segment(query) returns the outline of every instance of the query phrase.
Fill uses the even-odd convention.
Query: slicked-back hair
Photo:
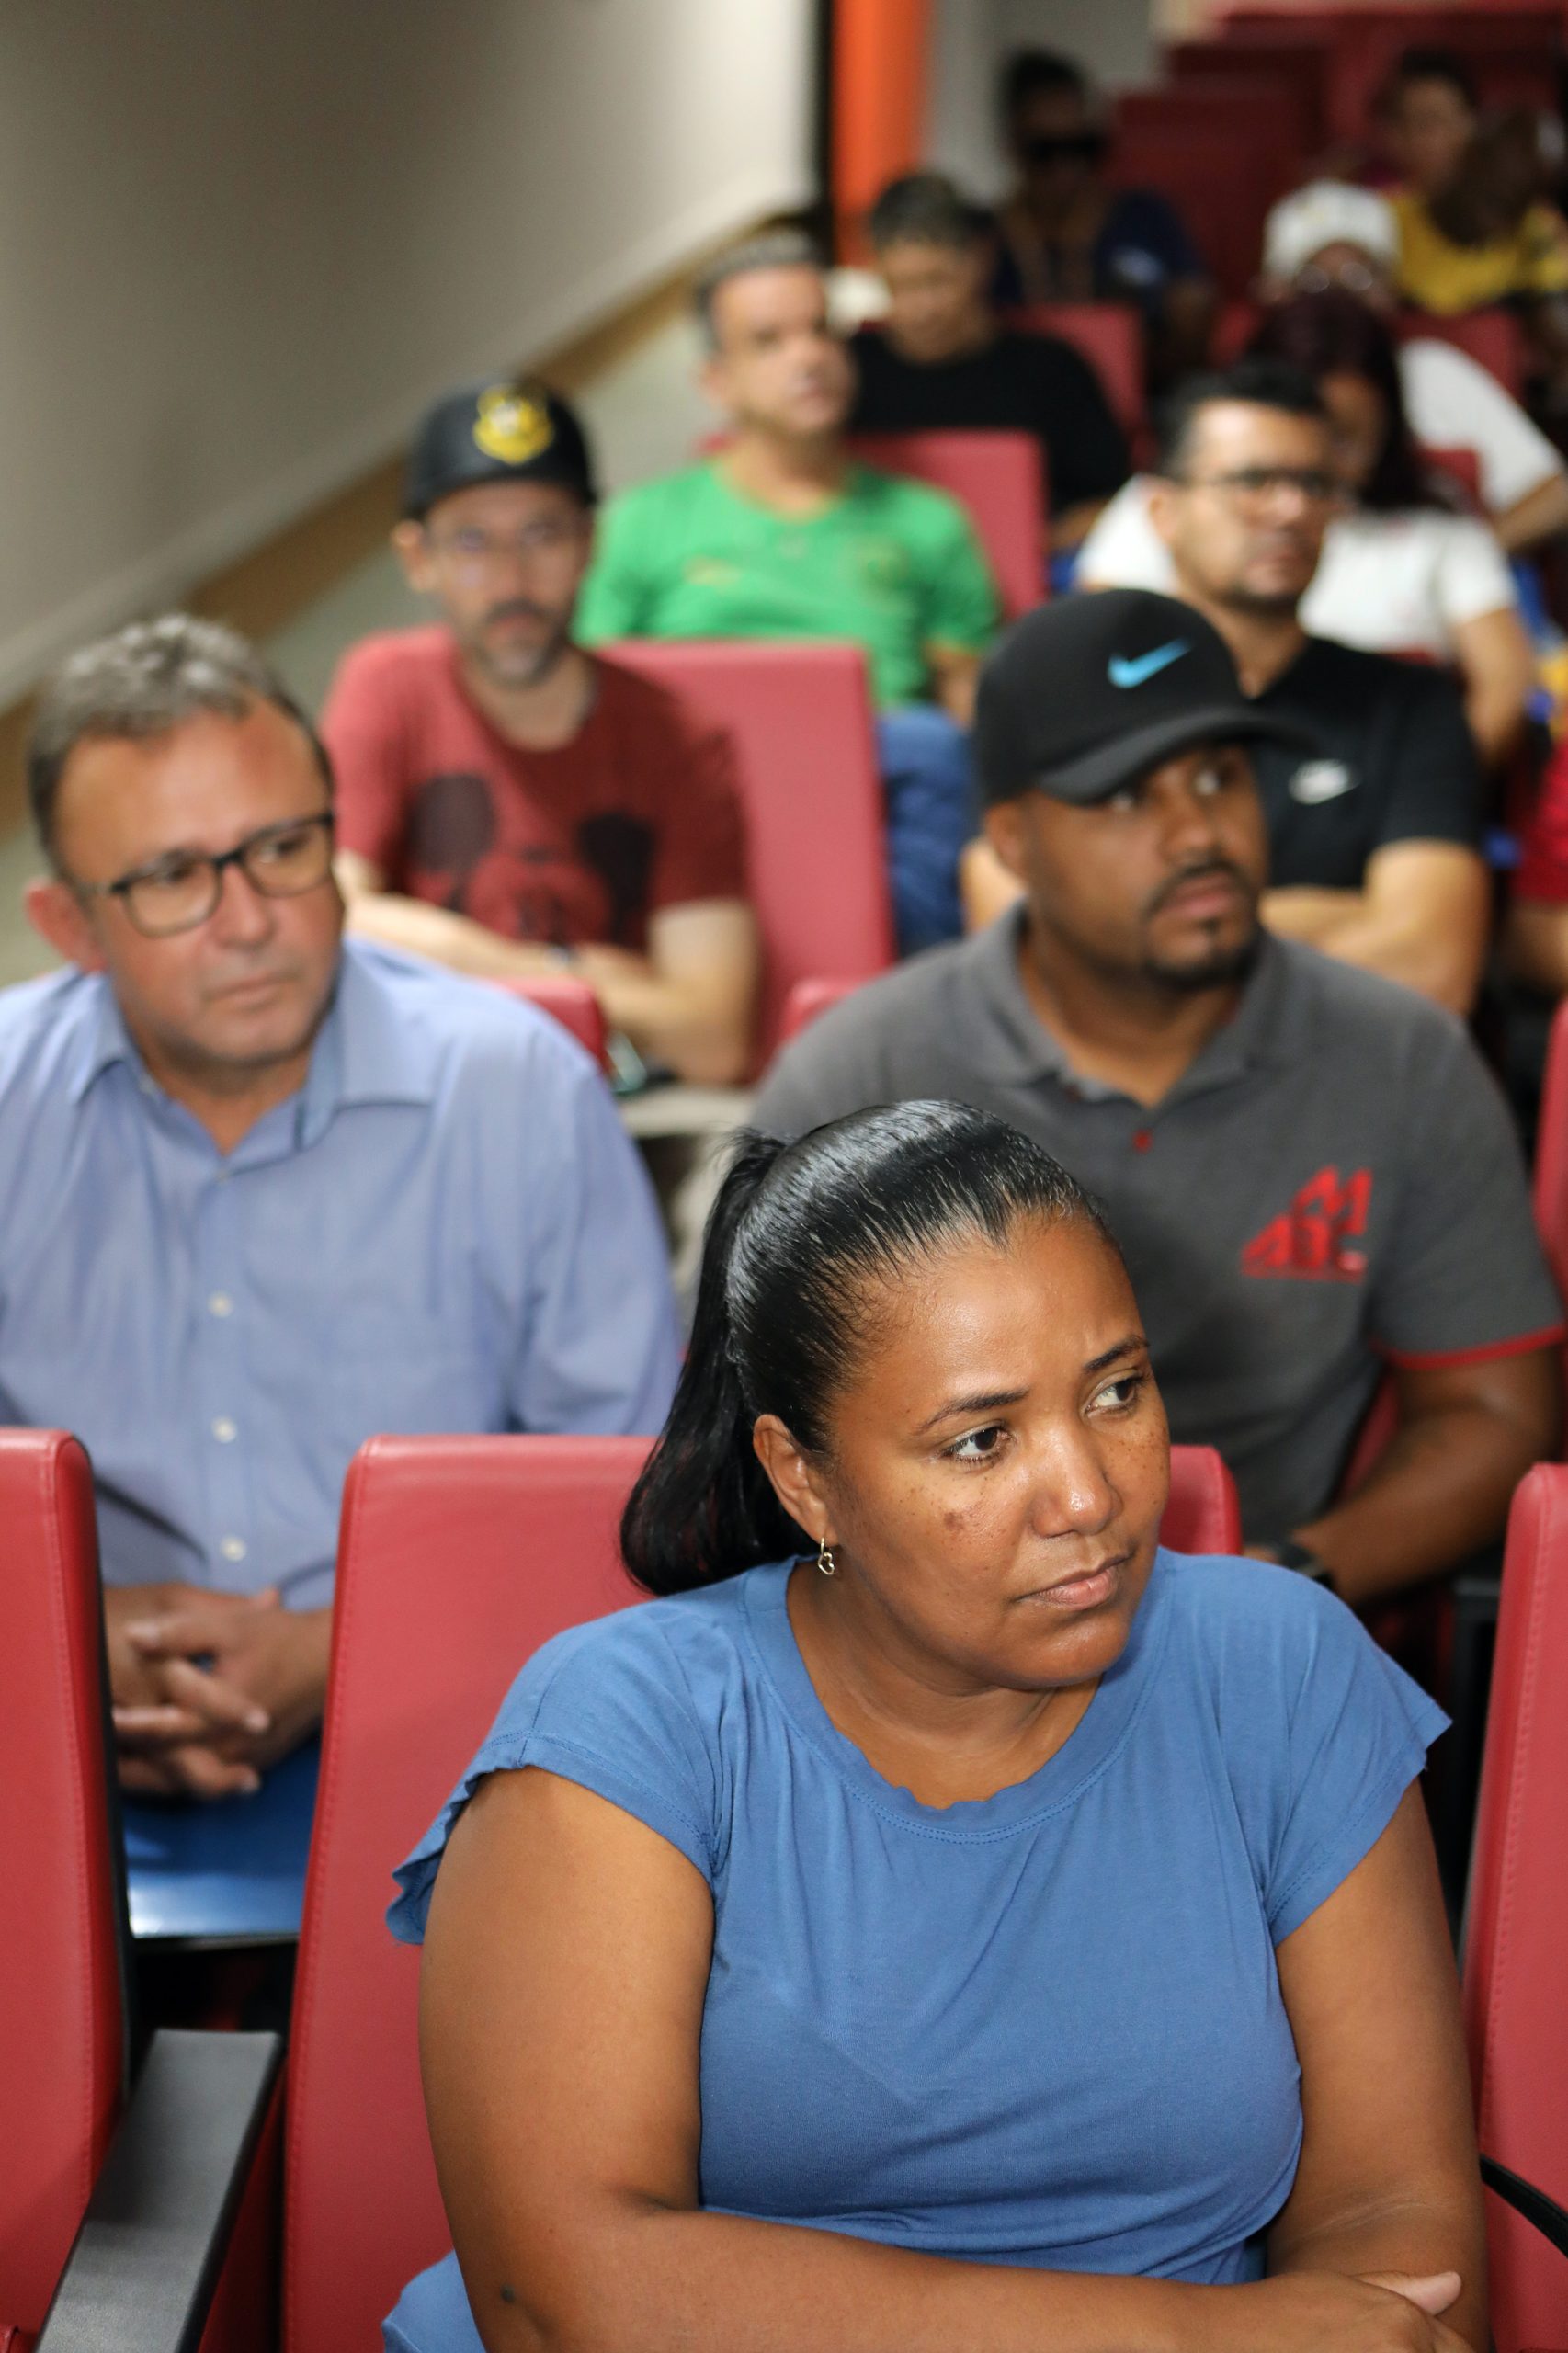
[[[873,247],[880,253],[905,243],[970,250],[989,234],[989,220],[983,210],[968,199],[953,180],[938,173],[913,173],[894,179],[882,189],[867,216],[867,231]]]
[[[764,233],[720,254],[702,270],[693,289],[693,305],[705,342],[710,350],[719,348],[714,316],[715,300],[720,290],[733,278],[765,270],[801,267],[823,271],[825,267],[820,249],[803,231],[786,228]]]
[[[1103,1216],[1074,1179],[1036,1142],[996,1117],[948,1101],[915,1101],[849,1114],[787,1143],[752,1132],[742,1136],[708,1223],[690,1347],[665,1430],[631,1495],[621,1524],[621,1553],[633,1576],[656,1594],[687,1591],[801,1550],[807,1540],[785,1511],[755,1453],[752,1430],[760,1415],[776,1414],[802,1449],[830,1453],[830,1406],[853,1382],[888,1294],[950,1248],[979,1242],[1005,1249],[1025,1222],[1082,1222],[1120,1256]]]
[[[1184,379],[1161,406],[1157,420],[1158,452],[1155,470],[1161,476],[1178,481],[1183,478],[1199,415],[1206,407],[1221,403],[1242,403],[1326,422],[1327,413],[1312,377],[1299,367],[1278,358],[1244,358],[1226,369],[1201,372]]]
[[[72,755],[84,742],[154,741],[204,713],[241,722],[258,702],[274,706],[300,727],[330,797],[334,780],[328,756],[310,719],[254,646],[226,624],[172,612],[151,621],[134,623],[76,652],[52,675],[42,690],[26,753],[28,790],[33,821],[43,850],[58,867],[56,814],[61,780]]]

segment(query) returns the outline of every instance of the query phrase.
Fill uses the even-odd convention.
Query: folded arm
[[[1468,1014],[1479,981],[1489,926],[1490,894],[1485,865],[1474,851],[1454,843],[1403,839],[1378,850],[1368,862],[1361,889],[1357,891],[1296,886],[1267,891],[1261,904],[1269,929],[1415,989],[1458,1014]]]
[[[683,1078],[710,1086],[739,1083],[748,1069],[759,950],[755,916],[744,901],[715,900],[661,909],[650,918],[647,955],[588,944],[574,951],[570,969],[596,991],[610,1028],[623,1031],[645,1058],[666,1064]],[[560,958],[547,947],[504,938],[465,915],[388,890],[381,870],[353,852],[340,853],[338,870],[355,932],[422,955],[472,977],[494,981],[535,978],[560,971]]]

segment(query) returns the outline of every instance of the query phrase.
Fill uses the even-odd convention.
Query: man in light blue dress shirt
[[[172,617],[123,631],[74,658],[44,695],[29,751],[29,791],[53,875],[30,888],[28,912],[69,969],[0,995],[0,1421],[74,1429],[89,1448],[97,1488],[115,1715],[127,1787],[210,1795],[243,1788],[315,1725],[323,1701],[340,1486],[355,1448],[375,1431],[656,1431],[678,1366],[675,1313],[655,1205],[598,1074],[563,1030],[528,1006],[414,959],[341,938],[343,909],[332,875],[331,773],[310,727],[244,641],[214,625]]]

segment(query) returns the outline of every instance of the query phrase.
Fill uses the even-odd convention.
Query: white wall
[[[85,635],[167,600],[394,449],[422,404],[453,380],[506,363],[573,334],[729,229],[809,194],[811,0],[5,0],[0,8],[0,701]]]
[[[1002,193],[1007,172],[997,147],[994,107],[995,71],[1006,52],[1018,46],[1036,45],[1066,52],[1084,66],[1092,78],[1113,89],[1153,80],[1156,72],[1150,0],[935,0],[933,61],[926,123],[927,157],[935,167],[949,172],[977,197],[990,199]]]

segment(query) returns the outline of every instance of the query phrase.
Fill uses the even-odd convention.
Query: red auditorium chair
[[[1427,337],[1451,344],[1483,367],[1516,401],[1522,397],[1525,368],[1525,344],[1522,325],[1515,314],[1495,306],[1444,317],[1413,310],[1399,313],[1395,330],[1402,342]]]
[[[1256,273],[1261,225],[1271,205],[1299,181],[1305,158],[1301,113],[1287,84],[1273,91],[1185,82],[1168,90],[1126,92],[1116,100],[1108,171],[1114,185],[1155,188],[1179,208],[1222,293],[1239,297]]]
[[[1488,2202],[1492,2322],[1498,2353],[1562,2353],[1568,2345],[1568,1875],[1563,1867],[1568,1804],[1568,1467],[1538,1464],[1519,1484],[1510,1515],[1465,1942],[1464,2004]]]
[[[567,1029],[602,1068],[606,1063],[608,1040],[606,1020],[597,995],[586,983],[564,971],[555,973],[497,981],[494,985],[547,1013]]]
[[[529,1654],[555,1632],[642,1599],[618,1562],[619,1513],[648,1446],[637,1438],[374,1438],[358,1452],[346,1485],[334,1644],[315,1829],[305,1897],[288,2078],[282,2353],[368,2353],[406,2279],[450,2246],[426,2131],[416,2047],[417,1952],[394,1943],[384,1925],[392,1869],[426,1830],[485,1732],[508,1685]],[[1237,1519],[1228,1475],[1207,1449],[1175,1449],[1167,1530],[1191,1550],[1233,1549]],[[462,1608],[453,1609],[454,1575],[461,1582]]]
[[[0,1525],[5,1529],[5,1576],[0,1582],[0,1721],[5,1724],[8,1802],[0,1838],[9,1923],[0,1949],[0,2073],[6,2126],[0,2133],[0,2345],[62,2353],[111,2346],[127,2353],[192,2345],[214,2299],[214,2251],[229,2241],[246,2176],[255,2183],[208,2353],[261,2353],[265,2305],[249,2273],[244,2296],[231,2302],[266,2213],[267,2186],[254,2166],[281,2050],[276,2036],[155,2035],[122,2117],[130,2074],[125,1988],[128,1929],[109,1760],[94,1502],[90,1469],[80,1443],[60,1431],[0,1429]]]
[[[730,731],[736,745],[749,838],[750,889],[763,939],[764,969],[757,1028],[759,1069],[778,1041],[786,1001],[796,983],[813,976],[842,976],[846,984],[869,977],[894,960],[880,782],[863,655],[857,647],[837,643],[627,640],[603,649],[609,656],[679,693]]]
[[[1044,598],[1049,506],[1043,459],[1039,442],[1029,434],[997,431],[933,431],[855,436],[852,447],[858,458],[888,472],[911,476],[946,492],[966,508],[990,563],[1008,620],[1038,605]]]
[[[1082,301],[1028,305],[1009,313],[1007,324],[1022,331],[1053,335],[1072,345],[1096,372],[1108,402],[1137,457],[1147,429],[1142,329],[1138,313],[1129,305],[1113,301]]]

